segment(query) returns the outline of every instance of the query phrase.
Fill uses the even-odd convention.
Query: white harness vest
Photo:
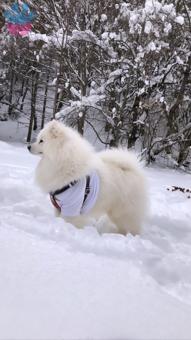
[[[100,179],[97,173],[95,171],[90,174],[91,175],[74,182],[63,190],[63,192],[57,194],[56,192],[50,194],[52,203],[56,208],[60,210],[63,217],[75,217],[83,214],[87,214],[94,206],[97,200],[99,192],[100,186]]]

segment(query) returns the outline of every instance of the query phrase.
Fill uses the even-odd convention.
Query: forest
[[[122,145],[137,150],[148,164],[156,162],[172,167],[177,167],[189,171],[191,166],[191,2],[187,0],[144,0],[123,1],[119,0],[42,0],[36,1],[24,0],[35,15],[30,32],[25,37],[18,34],[13,35],[8,31],[5,12],[11,8],[13,1],[7,0],[0,3],[0,127],[10,121],[15,121],[26,126],[26,141],[30,142],[36,132],[40,130],[46,122],[54,118],[65,121],[69,125],[76,127],[82,135],[88,127],[104,147],[110,147]],[[23,1],[17,0],[18,6],[22,7]]]

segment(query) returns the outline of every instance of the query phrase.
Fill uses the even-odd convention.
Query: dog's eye
[[[39,142],[39,144],[42,143],[43,143],[43,142],[42,138]]]

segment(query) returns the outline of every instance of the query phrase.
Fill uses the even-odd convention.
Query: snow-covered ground
[[[187,188],[191,187],[191,176],[171,170],[147,169],[150,187],[151,213],[150,220],[146,223],[142,236],[136,237],[129,235],[125,237],[117,234],[99,234],[94,227],[89,226],[79,230],[60,219],[54,217],[50,201],[34,184],[34,170],[38,159],[31,155],[22,147],[9,145],[0,141],[0,339],[111,339],[191,339],[191,201],[185,193],[167,191],[167,187],[174,185],[183,186]]]

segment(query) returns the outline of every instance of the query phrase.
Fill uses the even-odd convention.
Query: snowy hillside
[[[190,175],[169,170],[147,169],[150,187],[151,207],[151,216],[145,227],[141,237],[123,236],[115,234],[100,234],[91,226],[79,230],[60,219],[55,218],[48,198],[35,186],[33,177],[37,159],[20,146],[12,146],[0,141],[0,291],[0,339],[141,339],[191,339],[191,199],[187,198],[188,194],[168,191],[167,188],[174,185],[190,188]]]

